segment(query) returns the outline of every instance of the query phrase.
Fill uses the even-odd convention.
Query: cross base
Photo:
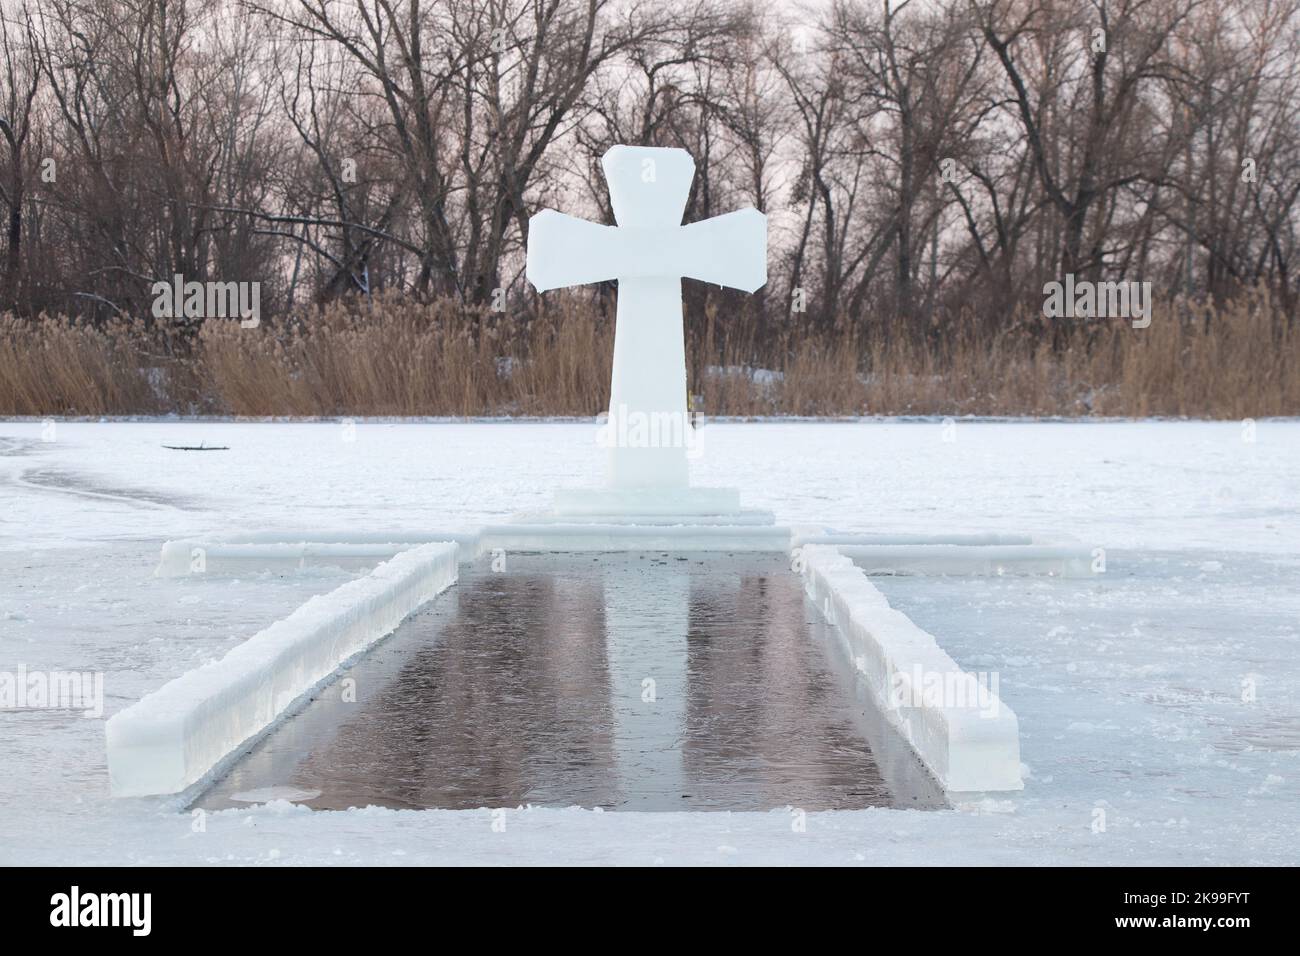
[[[739,490],[734,488],[705,487],[658,488],[573,488],[557,489],[553,499],[554,515],[570,517],[597,516],[625,517],[630,516],[734,516],[742,514]]]

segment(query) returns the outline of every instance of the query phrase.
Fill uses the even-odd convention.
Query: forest
[[[606,402],[617,284],[538,295],[523,276],[529,217],[542,208],[613,222],[599,157],[614,143],[684,147],[697,164],[686,223],[753,205],[769,217],[768,283],[754,296],[684,281],[690,389],[698,412],[715,415],[999,414],[1244,417],[1300,414],[1297,215],[1300,168],[1300,0],[827,0],[809,4],[713,0],[0,0],[0,414],[592,415]],[[257,284],[261,321],[158,316],[151,289],[173,281]],[[1046,287],[1065,282],[1148,284],[1147,325],[1045,309]]]

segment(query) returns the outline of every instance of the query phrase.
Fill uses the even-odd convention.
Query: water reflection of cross
[[[685,277],[753,292],[766,282],[766,216],[751,207],[693,224],[681,225],[694,173],[694,160],[682,149],[619,146],[609,149],[602,161],[618,226],[604,226],[546,209],[531,218],[527,255],[527,277],[539,291],[611,280],[619,282],[610,406],[611,420],[633,418],[684,436],[689,428],[680,278]],[[689,483],[685,442],[611,442],[608,466],[609,488],[624,491],[680,492],[685,502]]]

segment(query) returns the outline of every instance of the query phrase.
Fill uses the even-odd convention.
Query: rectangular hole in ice
[[[514,554],[465,566],[459,582],[352,667],[307,707],[264,738],[195,804],[214,810],[283,797],[319,810],[367,806],[463,809],[526,805],[659,811],[692,810],[848,809],[876,806],[943,807],[941,791],[859,689],[839,636],[809,601],[783,554]]]

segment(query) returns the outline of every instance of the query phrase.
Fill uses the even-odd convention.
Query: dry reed
[[[256,330],[218,319],[195,330],[148,330],[140,320],[93,328],[66,317],[0,317],[0,415],[213,414],[244,416],[426,415],[447,416],[584,416],[606,405],[614,325],[591,300],[575,297],[549,300],[538,314],[518,319],[445,301],[423,304],[392,298],[327,306],[302,316],[266,319]],[[862,414],[1255,417],[1300,414],[1300,335],[1262,293],[1243,296],[1224,307],[1175,303],[1157,308],[1149,328],[1138,330],[1116,319],[1048,331],[1036,316],[1015,316],[999,334],[981,334],[976,323],[960,320],[915,341],[865,342],[850,333],[786,334],[764,352],[742,338],[720,339],[711,309],[691,330],[692,389],[700,412],[713,415],[858,415]]]

